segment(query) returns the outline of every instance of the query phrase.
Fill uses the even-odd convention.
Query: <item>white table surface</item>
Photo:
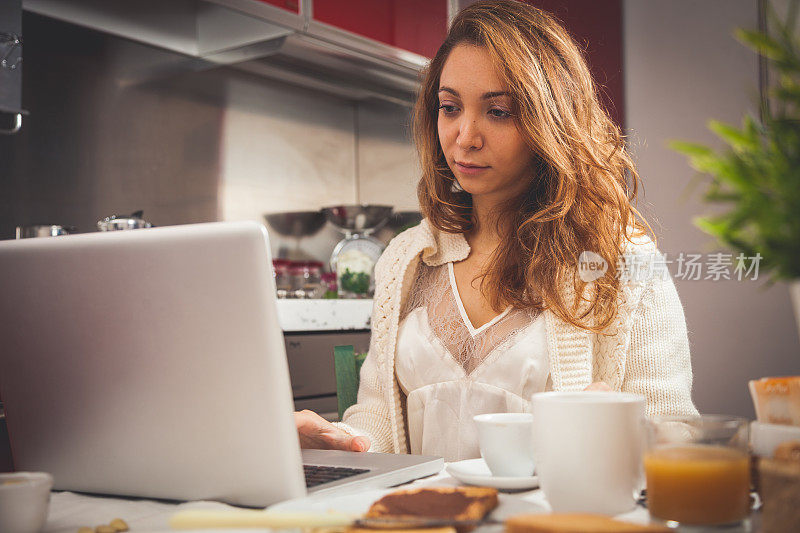
[[[178,510],[189,509],[233,509],[232,506],[216,502],[202,501],[179,503],[91,496],[69,492],[52,492],[48,518],[43,531],[47,533],[74,533],[82,526],[94,527],[108,523],[115,518],[121,518],[129,524],[132,533],[141,531],[154,532],[164,532],[171,531],[168,526],[169,517]],[[333,495],[320,495],[281,503],[271,507],[275,509],[319,511],[336,510],[356,513],[363,512],[377,499],[394,489],[373,490],[354,492],[338,492]],[[549,512],[550,509],[540,489],[531,491],[500,494],[500,504],[493,515],[500,518],[522,512]],[[405,486],[454,486],[460,484],[443,471],[438,475],[414,482]],[[638,508],[617,518],[646,524],[650,517],[644,508]],[[244,530],[213,530],[239,532]]]

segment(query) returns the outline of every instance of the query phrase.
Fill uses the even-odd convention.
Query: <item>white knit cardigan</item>
[[[553,390],[581,390],[594,381],[603,381],[615,390],[638,393],[645,396],[647,414],[693,414],[697,412],[691,400],[692,374],[687,333],[683,310],[671,277],[652,276],[622,283],[617,316],[613,324],[600,335],[569,324],[550,311],[545,310],[548,351]],[[395,358],[401,308],[413,282],[420,260],[431,266],[464,260],[471,250],[463,235],[439,232],[424,219],[421,224],[402,233],[392,240],[378,262],[375,271],[376,288],[371,324],[372,331],[369,352],[361,370],[357,402],[347,410],[338,426],[351,434],[367,436],[371,442],[370,451],[408,453],[406,403],[395,374]],[[654,254],[657,248],[646,237],[628,246],[626,254]],[[564,294],[570,302],[575,293],[564,284]]]

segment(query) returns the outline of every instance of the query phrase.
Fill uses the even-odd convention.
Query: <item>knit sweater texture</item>
[[[551,379],[554,390],[571,391],[582,390],[593,382],[603,381],[615,390],[642,394],[646,400],[646,414],[651,415],[667,414],[682,415],[697,413],[691,399],[692,373],[686,324],[682,306],[671,278],[650,272],[622,282],[618,296],[618,310],[613,323],[601,333],[594,333],[568,323],[549,310],[544,311],[545,315]],[[361,369],[357,403],[349,408],[337,426],[354,435],[363,435],[370,438],[372,452],[408,453],[407,424],[404,395],[395,376],[395,358],[401,308],[409,292],[420,262],[435,266],[466,259],[471,250],[463,235],[440,232],[424,220],[419,225],[400,234],[391,241],[375,267],[376,288],[371,323],[372,333],[368,355]],[[647,259],[658,251],[651,240],[644,236],[627,245],[625,256]],[[574,301],[573,283],[565,283],[561,290],[567,302]]]

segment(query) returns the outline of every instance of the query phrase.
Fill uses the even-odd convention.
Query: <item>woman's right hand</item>
[[[354,436],[335,426],[314,412],[309,410],[293,412],[299,437],[301,448],[324,449],[332,449],[361,452],[366,451],[370,448],[370,442],[368,438],[363,436]]]

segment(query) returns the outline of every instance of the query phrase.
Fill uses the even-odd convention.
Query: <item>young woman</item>
[[[437,455],[449,461],[480,456],[472,415],[489,412],[525,412],[533,393],[548,390],[623,390],[645,395],[648,414],[686,414],[696,412],[691,400],[691,368],[684,314],[672,280],[641,269],[636,276],[621,276],[617,266],[647,263],[657,251],[645,231],[648,227],[632,205],[639,179],[618,128],[600,105],[585,59],[567,32],[546,12],[512,0],[485,0],[467,7],[456,17],[445,41],[428,67],[415,108],[414,135],[423,169],[418,192],[424,222],[393,239],[376,266],[376,290],[370,351],[362,369],[357,404],[346,411],[341,424],[331,424],[308,410],[295,415],[302,446]],[[586,252],[605,270],[582,271],[578,267]]]

